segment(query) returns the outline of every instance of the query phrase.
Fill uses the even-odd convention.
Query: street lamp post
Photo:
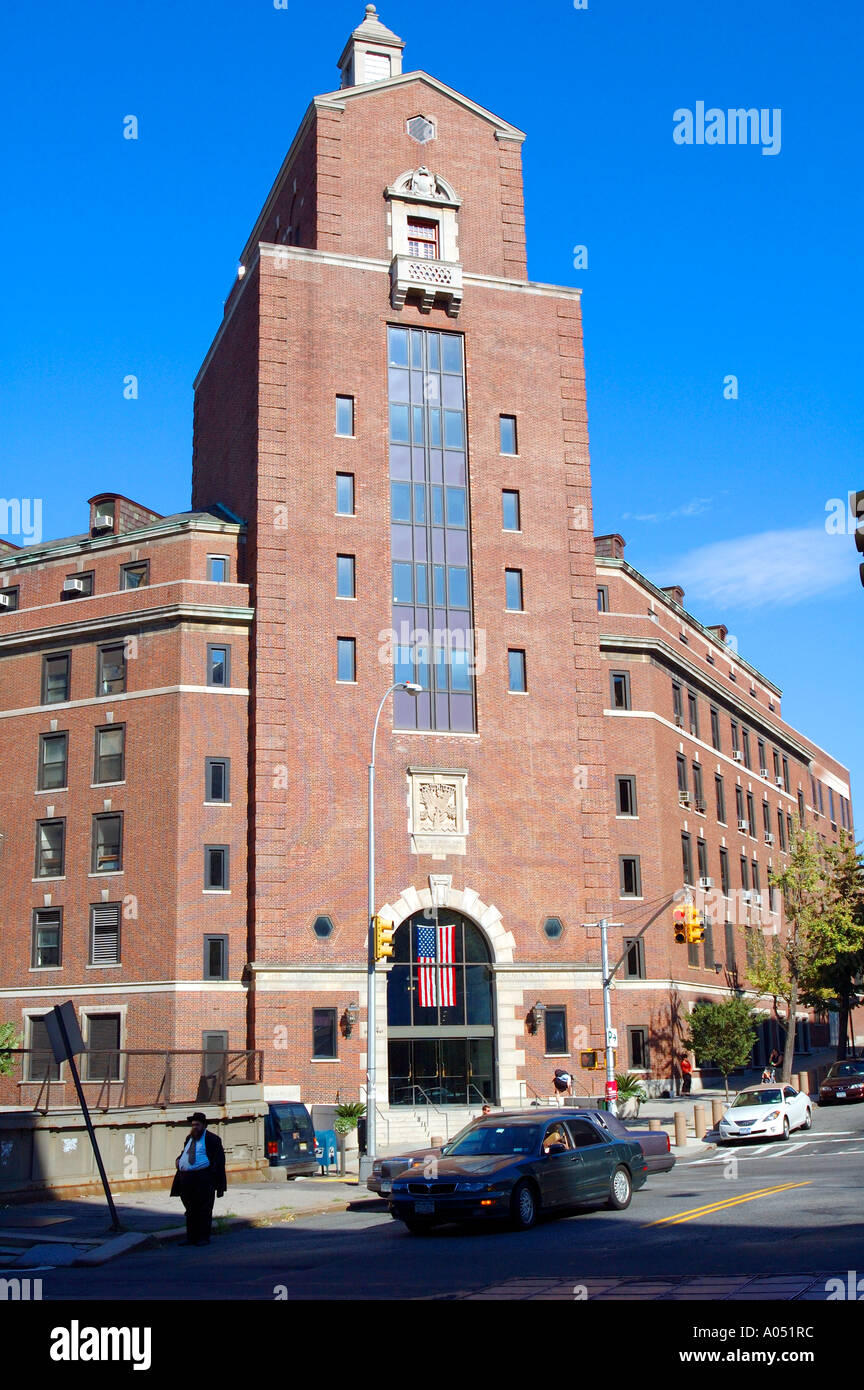
[[[375,845],[374,822],[375,752],[378,726],[384,705],[394,690],[403,690],[415,696],[421,693],[422,687],[414,683],[400,681],[392,684],[384,694],[379,705],[373,729],[370,762],[368,768],[368,872],[367,879],[368,895],[367,930],[367,1052],[366,1139],[366,1167],[370,1169],[376,1155],[377,1085],[376,1029],[376,966],[374,932],[375,902]]]

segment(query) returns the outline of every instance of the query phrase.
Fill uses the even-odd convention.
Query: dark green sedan
[[[561,1111],[533,1109],[527,1113],[484,1117],[465,1129],[439,1153],[394,1176],[389,1209],[413,1234],[423,1234],[439,1223],[489,1218],[506,1219],[519,1230],[531,1229],[540,1214],[596,1202],[618,1211],[628,1207],[632,1193],[646,1181],[646,1159],[639,1143],[617,1138],[606,1126],[602,1112],[581,1110],[576,1118]]]

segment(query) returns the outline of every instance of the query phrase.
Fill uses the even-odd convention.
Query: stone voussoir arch
[[[489,944],[494,964],[512,963],[515,941],[513,934],[504,927],[500,911],[493,905],[484,904],[475,890],[467,888],[447,890],[445,899],[440,905],[462,914],[482,930]],[[385,904],[380,910],[379,916],[393,923],[394,930],[415,913],[433,907],[433,895],[429,888],[417,889],[413,886],[402,890],[399,900],[392,904]]]

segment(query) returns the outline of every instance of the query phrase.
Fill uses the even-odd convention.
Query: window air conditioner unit
[[[743,762],[743,752],[739,749],[733,750],[733,757],[734,761],[739,762]]]
[[[783,788],[785,784],[784,785],[784,780],[782,776],[776,776],[775,779],[775,784],[779,787]]]
[[[739,831],[746,833],[749,827],[747,819],[739,819],[737,823]]]
[[[679,727],[684,727],[684,722],[683,715],[677,714],[674,717],[675,726]]]
[[[773,833],[769,831],[765,833],[765,842],[770,845],[773,845],[775,842],[775,837]]]
[[[97,511],[94,518],[93,527],[94,530],[113,530],[114,526],[114,516],[110,513]]]
[[[12,594],[0,591],[0,607],[5,608],[14,608],[14,599]]]
[[[688,793],[683,792],[679,792],[679,804],[685,807],[689,808],[690,804],[690,798]]]
[[[768,769],[764,767],[760,767],[759,774],[763,779],[768,779],[769,775]]]
[[[62,593],[83,593],[85,588],[84,580],[79,578],[67,578],[64,582],[62,588]]]
[[[705,814],[706,810],[706,802],[702,799],[696,799],[694,803],[694,808],[698,813]]]
[[[714,880],[709,877],[701,877],[699,883],[700,889],[707,890],[713,889],[714,885]]]
[[[746,904],[750,904],[752,895],[750,890],[744,889],[742,892],[742,901]]]
[[[753,904],[758,907],[762,907],[762,896],[761,892],[753,892],[751,896],[751,900]]]

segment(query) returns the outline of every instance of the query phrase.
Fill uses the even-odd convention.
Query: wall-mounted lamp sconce
[[[535,1035],[541,1027],[546,1010],[546,1006],[542,1002],[538,1001],[533,1006],[527,1017],[526,1023],[530,1034]]]
[[[715,961],[714,965],[715,973],[719,975],[724,969],[724,963]]]
[[[353,1002],[344,1009],[340,1022],[340,1028],[343,1035],[346,1039],[350,1037],[357,1022],[359,1017],[359,1008],[357,1004]]]

